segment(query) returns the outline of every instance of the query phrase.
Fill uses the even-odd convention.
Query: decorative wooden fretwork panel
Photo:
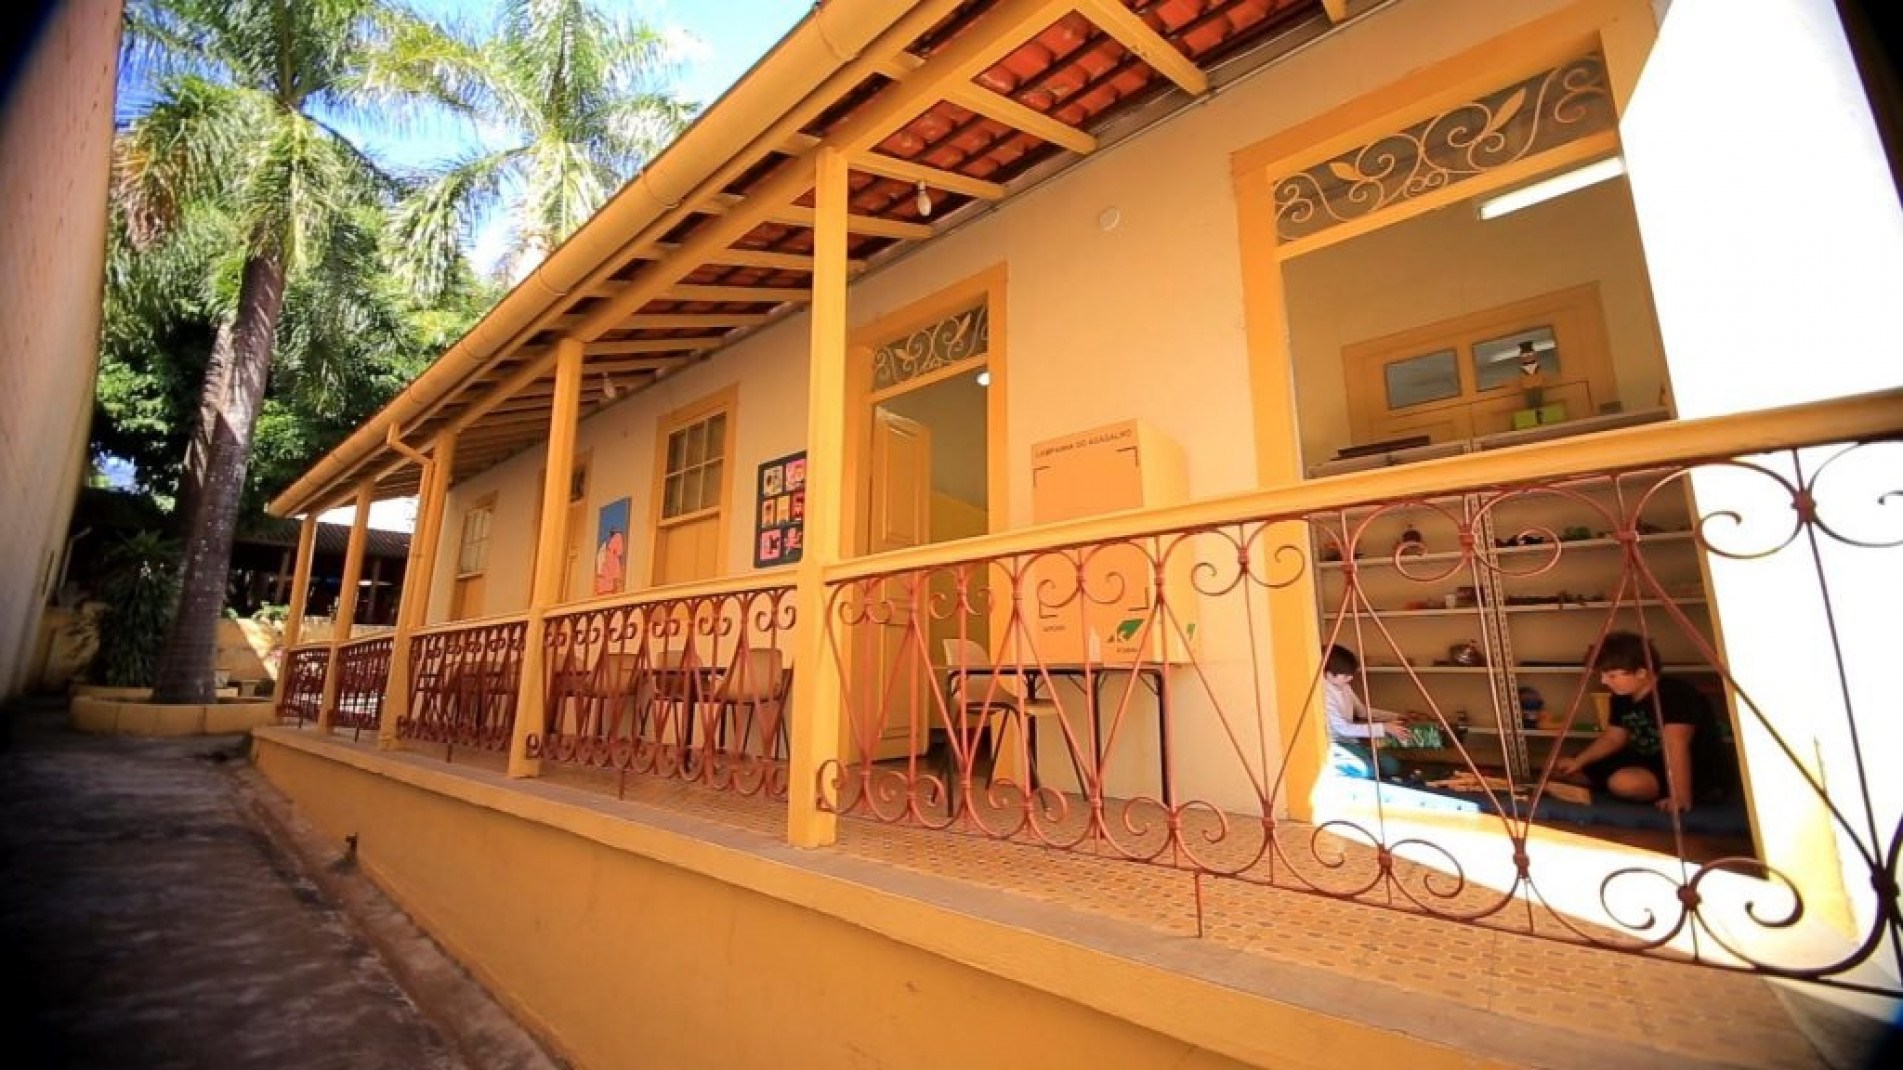
[[[904,336],[881,345],[872,356],[872,390],[886,389],[942,368],[984,357],[988,353],[989,321],[987,304],[982,300],[972,306]]]
[[[1473,178],[1525,158],[1616,127],[1616,112],[1608,87],[1604,57],[1596,51],[1430,117],[1278,180],[1273,184],[1277,237],[1282,242],[1294,241]]]

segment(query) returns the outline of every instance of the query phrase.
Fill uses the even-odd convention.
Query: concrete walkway
[[[243,737],[149,740],[81,736],[66,728],[63,707],[37,704],[0,712],[11,743],[0,750],[0,955],[5,969],[0,1014],[9,1066],[39,1068],[269,1068],[273,1070],[448,1070],[467,1067],[551,1065],[481,993],[417,934],[388,936],[407,921],[384,904],[365,929],[356,921],[373,890],[341,860],[324,872],[299,861],[297,829],[274,820],[243,760]],[[439,1029],[402,990],[394,976],[427,977],[425,1005],[453,1017]],[[371,943],[406,961],[386,962]]]

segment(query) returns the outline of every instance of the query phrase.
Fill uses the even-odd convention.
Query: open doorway
[[[988,370],[983,359],[961,363],[954,372],[877,395],[870,401],[869,441],[865,443],[867,494],[861,537],[866,553],[879,553],[980,535],[989,530],[989,465]],[[890,714],[876,757],[884,759],[923,752],[931,741],[915,732],[911,710],[930,708],[930,696],[923,691],[939,674],[905,671],[904,664],[915,655],[921,638],[928,658],[935,658],[961,626],[958,613],[933,614],[922,621],[903,611],[883,615],[873,654],[864,665],[878,674],[867,682],[889,696],[896,685],[911,688],[915,693],[886,700]],[[941,570],[932,575],[931,605],[949,605],[956,596],[952,575]],[[883,598],[895,607],[918,604],[913,591],[890,591]],[[972,616],[981,629],[985,614]]]
[[[1685,831],[1711,840],[1712,855],[1750,852],[1750,827],[1740,791],[1734,725],[1721,672],[1701,651],[1720,649],[1693,503],[1684,482],[1643,473],[1522,492],[1456,495],[1399,509],[1353,511],[1316,526],[1317,600],[1323,643],[1349,646],[1359,658],[1358,688],[1373,708],[1413,714],[1446,731],[1396,748],[1390,774],[1472,795],[1530,787],[1618,727],[1620,711],[1589,661],[1613,633],[1637,634],[1655,649],[1656,671],[1707,711],[1696,745],[1706,756]],[[1289,257],[1281,264],[1303,471],[1314,477],[1673,418],[1669,379],[1631,196],[1615,154],[1562,167]],[[1597,783],[1540,805],[1611,839],[1647,845],[1672,829],[1668,815]],[[1640,567],[1621,552],[1623,533],[1637,532]],[[1659,750],[1659,733],[1634,730],[1629,744]],[[1353,571],[1341,567],[1345,553],[1362,562]]]

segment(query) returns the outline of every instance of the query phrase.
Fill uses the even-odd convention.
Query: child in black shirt
[[[1579,754],[1556,763],[1555,775],[1632,802],[1652,802],[1661,810],[1681,813],[1691,809],[1695,800],[1720,798],[1724,790],[1716,725],[1709,702],[1691,683],[1656,672],[1660,663],[1656,649],[1642,636],[1625,631],[1606,634],[1592,662],[1612,697],[1606,730]]]

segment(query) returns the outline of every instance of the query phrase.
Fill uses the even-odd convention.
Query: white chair
[[[1034,689],[1022,667],[997,665],[980,643],[969,639],[949,638],[943,640],[953,729],[962,740],[974,745],[980,739],[989,738],[992,751],[991,782],[1010,781],[1029,789],[1036,787],[1036,726],[1038,719],[1059,714],[1056,704],[1033,699]],[[975,714],[978,718],[975,732],[967,719]]]

